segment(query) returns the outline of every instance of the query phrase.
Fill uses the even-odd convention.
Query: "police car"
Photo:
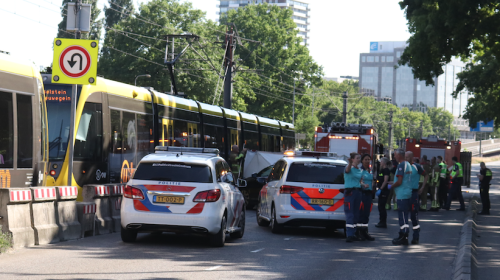
[[[186,148],[161,146],[156,148],[156,152],[145,157],[141,160],[133,177],[127,184],[124,190],[124,197],[121,207],[121,237],[124,242],[135,242],[138,232],[174,232],[207,235],[212,246],[223,247],[227,232],[234,238],[242,238],[245,230],[245,209],[243,196],[234,183],[230,167],[224,159],[218,156],[218,149],[198,148]]]
[[[347,161],[316,157],[287,156],[279,160],[274,166],[267,180],[267,184],[263,187],[259,195],[259,200],[257,208],[257,222],[259,226],[267,227],[271,225],[273,233],[280,233],[285,226],[312,226],[334,228],[345,228],[344,201],[343,197],[344,179],[343,174]]]

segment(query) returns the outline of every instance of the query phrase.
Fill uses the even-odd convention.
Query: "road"
[[[271,233],[270,228],[259,227],[255,220],[255,211],[248,211],[245,236],[240,240],[229,239],[224,248],[210,248],[203,238],[166,234],[158,235],[140,234],[136,243],[130,244],[122,242],[118,233],[85,238],[78,240],[17,250],[0,256],[0,279],[18,279],[22,278],[41,279],[257,279],[434,279],[449,279],[460,230],[465,213],[457,211],[426,212],[420,214],[422,230],[419,245],[401,246],[393,246],[390,241],[398,235],[397,212],[389,211],[389,229],[378,229],[373,226],[378,220],[378,213],[374,204],[370,227],[370,231],[377,240],[352,243],[346,243],[342,232],[332,232],[325,229],[307,228],[291,228],[278,235]],[[457,208],[459,204],[455,201],[451,208]]]

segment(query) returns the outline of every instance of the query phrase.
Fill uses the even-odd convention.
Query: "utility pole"
[[[172,38],[172,47],[171,60],[173,61],[175,58],[175,45],[174,47],[175,38]],[[174,95],[173,83],[171,80],[171,94]],[[172,65],[172,72],[174,69],[174,65]],[[167,59],[165,60],[168,60],[168,52],[167,55]],[[167,43],[167,50],[168,48],[168,41]]]
[[[422,139],[423,135],[423,120],[421,120],[420,129],[420,139]]]
[[[293,102],[292,113],[292,123],[294,126],[295,112],[295,92],[296,82],[294,78],[293,98]]]
[[[392,140],[393,134],[393,113],[392,108],[389,113],[390,114],[389,127],[388,131],[389,137],[389,158],[392,159]]]
[[[225,61],[224,63],[226,70],[227,68],[224,80],[224,107],[230,109],[232,108],[232,78],[234,62],[233,63],[234,45],[234,29],[232,25],[230,29],[227,32],[225,38]]]
[[[342,122],[343,122],[346,127],[347,125],[347,103],[348,93],[346,90],[343,95],[343,113]]]

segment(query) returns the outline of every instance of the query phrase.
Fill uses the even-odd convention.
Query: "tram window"
[[[135,114],[127,112],[122,112],[123,145],[122,154],[135,154],[137,150],[137,138],[136,125]]]
[[[80,120],[75,140],[74,153],[75,160],[101,161],[102,152],[102,141],[103,137],[102,126],[102,105],[97,103],[92,103],[86,102]]]
[[[0,125],[0,168],[13,168],[13,149],[14,143],[13,141],[14,137],[13,118],[13,114],[12,93],[0,92],[0,120],[2,120],[2,125]]]
[[[204,137],[205,143],[205,147],[208,148],[218,148],[221,153],[223,153],[224,149],[223,136],[223,128],[209,125],[205,125],[204,127],[205,139]]]
[[[110,110],[111,116],[111,122],[112,142],[112,153],[115,154],[120,154],[122,149],[121,129],[121,125],[120,121],[121,117],[120,115],[120,111],[112,110]]]
[[[174,123],[174,141],[173,145],[175,146],[188,147],[188,141],[189,137],[188,132],[188,126],[187,122],[183,121],[175,120]]]
[[[150,153],[154,153],[154,142],[152,132],[152,116],[148,115],[143,115],[137,114],[137,128],[138,134],[137,132],[138,148],[138,158],[141,158]]]
[[[33,140],[32,109],[32,96],[17,94],[17,115],[18,137],[18,153],[17,168],[32,168],[33,154]]]
[[[246,131],[244,133],[245,144],[245,148],[252,150],[259,150],[259,145],[258,136],[258,132]]]
[[[268,135],[263,134],[261,135],[262,139],[262,149],[260,150],[265,151],[270,151],[269,140],[270,140],[270,136]]]
[[[49,147],[49,157],[51,161],[60,161],[64,159],[68,145],[69,136],[71,109],[71,102],[70,97],[72,93],[72,87],[67,85],[61,85],[51,84],[45,86],[46,104],[47,108],[48,126],[49,131],[48,135]]]

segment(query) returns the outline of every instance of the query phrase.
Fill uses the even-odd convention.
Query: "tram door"
[[[161,146],[172,146],[173,144],[174,137],[173,136],[173,121],[168,119],[162,119],[162,133],[160,141],[161,142]]]

